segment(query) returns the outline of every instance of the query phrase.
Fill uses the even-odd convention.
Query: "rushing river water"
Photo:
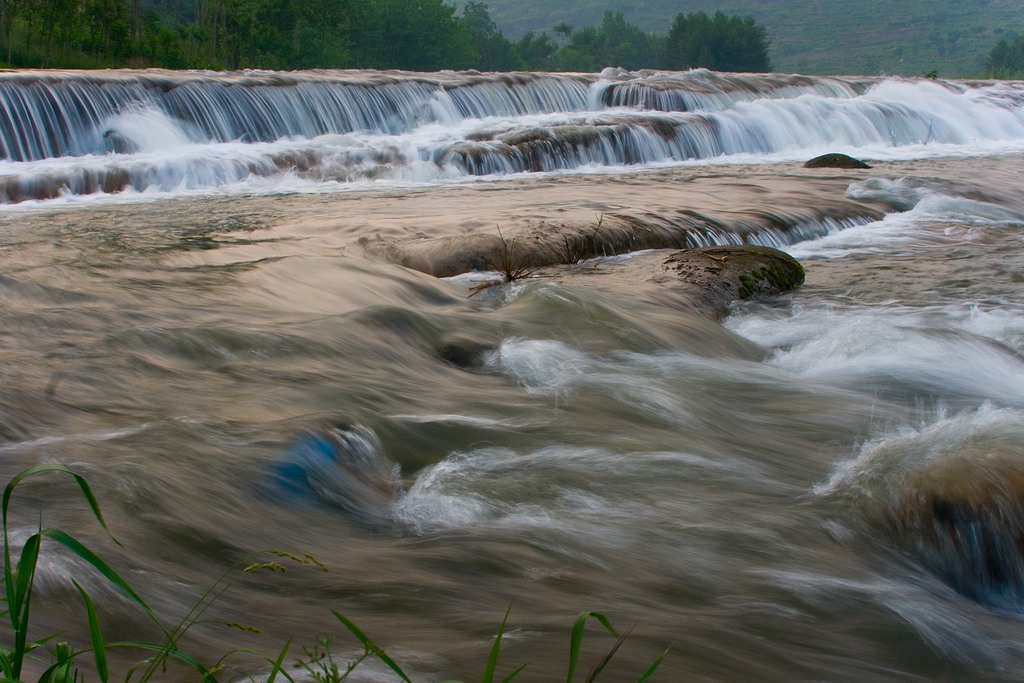
[[[670,649],[654,680],[1000,681],[1024,678],[1024,189],[1024,85],[708,74],[515,76],[374,74],[123,74],[2,74],[4,207],[0,219],[0,350],[0,471],[8,477],[31,464],[61,462],[89,478],[120,548],[101,532],[71,483],[53,476],[24,483],[13,501],[15,538],[24,538],[42,523],[67,529],[98,550],[170,624],[228,569],[266,547],[313,554],[327,566],[248,575],[232,587],[182,645],[210,663],[239,643],[273,656],[290,636],[294,654],[328,632],[340,660],[359,652],[330,611],[352,617],[418,681],[478,677],[501,618],[511,603],[502,667],[530,662],[521,680],[563,680],[572,622],[581,610],[598,610],[632,633],[602,678],[634,680],[662,650]],[[711,224],[698,241],[755,241],[784,247],[804,263],[808,281],[792,295],[736,304],[721,322],[678,307],[653,284],[601,287],[602,258],[582,264],[593,279],[529,278],[470,296],[474,277],[436,278],[365,253],[366,240],[406,241],[543,224],[648,221],[668,230],[700,214]],[[139,610],[81,562],[46,547],[38,581],[37,636],[64,628],[81,639],[86,629],[72,577],[94,594],[109,640],[154,636]],[[833,149],[859,155],[876,165],[868,170],[807,170],[789,162]],[[587,668],[614,641],[594,624],[583,649]],[[238,656],[231,675],[260,675],[259,660]],[[379,664],[368,663],[364,680],[392,680]],[[261,636],[223,626],[223,621],[260,627]]]

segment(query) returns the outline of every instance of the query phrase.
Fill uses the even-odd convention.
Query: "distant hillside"
[[[980,74],[985,57],[1002,35],[1024,33],[1024,7],[1019,0],[722,0],[484,0],[500,29],[511,39],[530,31],[551,33],[553,27],[563,21],[577,28],[598,24],[606,11],[622,12],[628,21],[648,31],[667,33],[675,14],[702,11],[751,16],[767,28],[775,71],[814,74],[882,74],[921,75],[934,70],[944,77],[972,77]]]

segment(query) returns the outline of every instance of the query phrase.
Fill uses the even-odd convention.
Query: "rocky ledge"
[[[745,299],[776,296],[796,289],[804,282],[804,269],[798,261],[784,252],[770,247],[738,245],[701,247],[671,252],[664,251],[646,252],[610,259],[599,259],[572,266],[553,266],[539,270],[536,275],[545,278],[555,278],[570,286],[585,286],[665,306],[697,312],[716,320],[724,316],[732,302]]]
[[[804,282],[804,270],[798,261],[779,249],[749,245],[709,246],[670,251],[672,245],[649,243],[622,226],[602,228],[603,247],[578,231],[525,232],[514,236],[481,234],[402,242],[364,242],[369,252],[405,266],[440,277],[479,272],[481,277],[464,279],[468,296],[490,296],[509,283],[535,280],[557,281],[570,286],[583,286],[695,311],[716,319],[724,315],[730,302],[761,296],[773,296],[793,290]],[[625,250],[625,254],[598,256],[603,249],[607,252]],[[640,251],[628,251],[631,242]]]

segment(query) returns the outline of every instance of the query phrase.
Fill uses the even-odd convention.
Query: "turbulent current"
[[[223,575],[273,547],[314,556],[324,565],[242,575],[186,636],[181,647],[210,664],[237,645],[274,657],[292,637],[291,662],[323,635],[341,663],[362,653],[331,612],[349,616],[417,681],[479,678],[502,617],[510,609],[499,674],[529,662],[521,681],[564,680],[573,620],[581,611],[598,610],[629,635],[601,679],[634,680],[667,648],[654,680],[1009,681],[1024,678],[1024,90],[1024,83],[637,72],[598,74],[27,72],[0,73],[0,475],[42,463],[64,464],[89,479],[118,546],[96,523],[71,480],[48,475],[23,482],[11,502],[13,544],[45,525],[66,529],[102,555],[171,626]],[[664,248],[743,243],[781,247],[804,263],[807,282],[791,295],[735,302],[722,319],[684,304],[685,285],[643,270]],[[108,641],[158,637],[144,613],[82,560],[45,545],[33,603],[34,636],[88,637],[75,579],[93,595]],[[494,272],[462,272],[464,244],[500,235],[503,244],[565,230],[590,237],[594,251],[499,285]],[[807,169],[796,163],[828,151],[866,159],[869,170]],[[615,641],[594,622],[584,642],[581,668],[590,668]],[[267,662],[240,654],[228,659],[227,679],[266,676]],[[367,662],[353,680],[396,680],[380,662]],[[192,680],[186,668],[170,668],[167,680]]]

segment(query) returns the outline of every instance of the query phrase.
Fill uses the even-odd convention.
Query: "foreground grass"
[[[272,559],[230,569],[196,601],[189,613],[174,626],[167,628],[151,608],[109,564],[73,537],[60,529],[40,527],[22,546],[15,563],[8,525],[11,498],[17,486],[28,478],[56,472],[73,478],[95,519],[117,544],[104,519],[97,500],[85,478],[62,465],[41,465],[21,471],[6,485],[2,498],[4,609],[0,615],[5,622],[0,647],[0,683],[27,683],[26,669],[42,670],[37,683],[76,683],[87,679],[77,660],[81,657],[90,658],[95,676],[104,683],[112,678],[107,654],[118,649],[138,653],[139,660],[119,676],[126,681],[146,682],[172,665],[184,668],[185,673],[204,683],[216,683],[229,657],[242,654],[255,657],[265,682],[313,680],[319,683],[341,683],[366,660],[375,657],[403,681],[412,683],[412,679],[385,651],[374,643],[355,623],[338,611],[331,611],[341,626],[363,646],[363,654],[351,661],[337,662],[330,650],[332,636],[321,638],[311,647],[303,648],[304,653],[290,670],[284,665],[293,641],[286,642],[275,658],[266,657],[246,648],[233,649],[208,667],[178,646],[182,638],[237,580],[254,571],[285,571],[283,560],[328,569],[312,555],[300,556],[286,551],[270,550],[259,554]],[[36,639],[29,639],[30,614],[36,570],[44,540],[59,545],[88,564],[140,608],[162,633],[161,641],[106,641],[92,597],[75,579],[71,579],[84,605],[89,635],[89,645],[81,649],[62,639],[63,632]],[[616,638],[615,642],[584,679],[588,683],[595,681],[629,635],[629,630],[619,633],[604,614],[590,611],[580,613],[572,626],[566,682],[574,683],[586,624],[593,619]],[[508,621],[511,605],[502,619],[481,676],[481,683],[512,682],[527,668],[525,663],[500,679],[496,678],[502,640]],[[666,649],[636,679],[643,683],[657,670],[667,653]]]

